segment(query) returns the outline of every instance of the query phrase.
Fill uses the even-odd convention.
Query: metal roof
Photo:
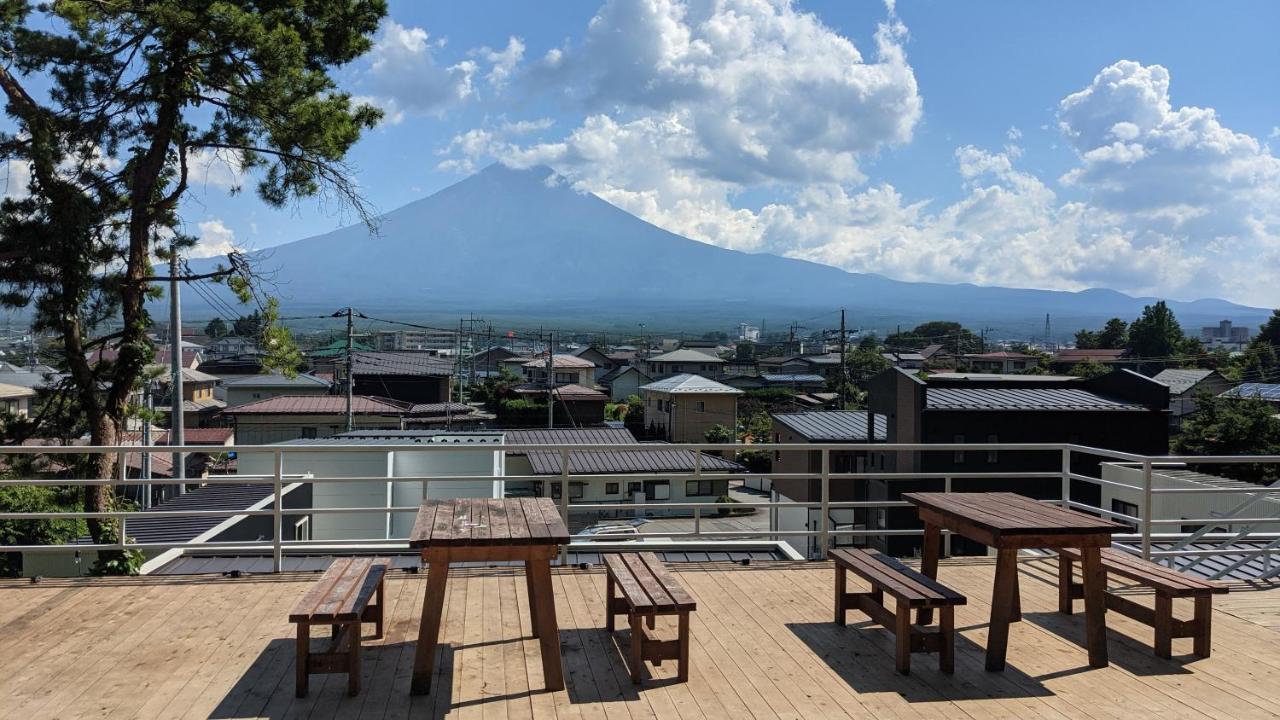
[[[825,378],[817,374],[777,374],[767,373],[759,376],[763,379],[769,382],[794,383],[804,383],[825,382]]]
[[[1223,393],[1223,397],[1243,397],[1248,398],[1257,397],[1272,402],[1280,401],[1280,384],[1274,384],[1249,382],[1241,384]]]
[[[1001,410],[1024,411],[1147,411],[1145,406],[1107,398],[1085,390],[1070,388],[970,388],[930,387],[926,391],[926,408],[932,410]]]
[[[440,402],[438,403],[420,403],[412,405],[409,411],[414,414],[429,415],[467,414],[475,411],[475,408],[466,404],[454,402]]]
[[[557,353],[553,356],[552,363],[553,369],[574,368],[592,368],[596,367],[595,363],[574,355]],[[523,367],[534,368],[546,368],[547,360],[544,353],[542,357],[532,359],[523,363]]]
[[[284,395],[258,400],[225,409],[224,414],[232,415],[273,414],[346,414],[346,400],[345,396],[321,395],[295,396]],[[357,395],[352,398],[352,409],[354,414],[399,415],[408,412],[413,405],[386,398]]]
[[[8,399],[13,398],[32,397],[36,395],[36,391],[29,387],[22,386],[5,383],[0,383],[0,398]]]
[[[303,373],[291,378],[281,373],[269,373],[265,374],[251,375],[225,382],[225,387],[329,387],[331,383],[327,380],[315,376],[315,375]]]
[[[611,370],[599,378],[599,383],[609,383],[626,373],[630,371],[634,371],[646,379],[651,379],[651,376],[646,373],[638,367],[630,365],[621,365]]]
[[[608,401],[609,396],[597,390],[577,384],[568,384],[553,388],[554,398],[569,401]],[[542,383],[526,383],[512,388],[513,392],[529,395],[546,394],[547,388]]]
[[[1038,375],[1016,374],[959,372],[935,372],[928,375],[928,381],[950,381],[999,382],[1046,383],[1069,381],[1079,381],[1081,377],[1070,375]]]
[[[698,375],[685,373],[676,375],[651,383],[642,386],[638,389],[675,394],[687,393],[692,394],[724,394],[741,395],[743,391]]]
[[[352,353],[353,374],[357,376],[366,375],[448,376],[453,374],[454,364],[451,360],[424,352],[404,351],[361,351]]]
[[[773,418],[811,442],[867,442],[867,413],[860,411],[821,411],[819,412],[783,413],[772,414]],[[887,439],[887,417],[878,413],[875,417],[875,441]]]
[[[1214,373],[1214,370],[1198,369],[1164,369],[1153,377],[1155,381],[1163,383],[1169,387],[1171,395],[1180,395],[1191,389],[1197,384]]]
[[[547,429],[514,429],[502,431],[505,435],[509,444],[633,444],[638,442],[630,430],[623,428],[549,428]]]
[[[646,358],[646,362],[671,363],[721,363],[726,362],[717,356],[697,350],[683,348]]]
[[[637,446],[636,448],[601,450],[574,450],[569,453],[569,474],[599,474],[645,472],[690,472],[694,469],[696,453],[672,447],[662,443],[638,443],[631,431],[624,428],[585,428],[581,429],[545,429],[511,430],[505,432],[508,444],[518,445],[527,444],[603,444]],[[549,475],[562,473],[561,453],[557,451],[510,452],[510,455],[528,455],[534,474]],[[710,471],[742,471],[742,465],[714,456],[702,454],[701,468]]]
[[[272,484],[223,485],[219,484],[195,488],[144,511],[209,510],[244,511],[272,496]],[[188,542],[226,522],[234,516],[167,516],[155,518],[130,518],[127,529],[128,535],[139,543],[165,543]]]

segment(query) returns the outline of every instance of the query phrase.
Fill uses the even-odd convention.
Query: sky
[[[494,161],[520,167],[547,164],[573,183],[667,230],[723,247],[791,256],[900,279],[1075,290],[1094,286],[1185,300],[1213,296],[1270,308],[1280,304],[1280,47],[1280,4],[1272,2],[1029,2],[702,0],[604,0],[539,3],[475,0],[465,3],[392,2],[369,55],[335,72],[343,89],[387,114],[352,152],[358,181],[374,206],[385,212],[442,189]],[[286,210],[271,210],[253,197],[252,182],[212,157],[204,158],[183,212],[205,255],[236,247],[264,248],[350,225],[352,218],[323,202],[304,201]]]

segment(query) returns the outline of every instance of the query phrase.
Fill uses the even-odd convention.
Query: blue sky
[[[703,241],[753,252],[774,252],[904,279],[1072,289],[1099,286],[1184,299],[1215,295],[1260,305],[1276,305],[1280,242],[1280,88],[1280,4],[1265,2],[1064,3],[901,1],[892,9],[879,2],[612,0],[602,2],[393,2],[372,55],[339,72],[344,88],[388,111],[388,120],[359,144],[352,159],[369,199],[384,211],[425,196],[498,159],[513,165],[547,164],[576,184],[660,226]],[[231,198],[224,190],[226,171],[215,169],[184,207],[192,232],[206,236],[209,253],[229,242],[258,249],[334,229],[350,221],[331,206],[307,201],[285,212],[266,209],[248,192]]]

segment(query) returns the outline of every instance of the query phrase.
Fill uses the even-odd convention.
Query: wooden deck
[[[917,662],[908,678],[893,673],[893,637],[852,614],[845,629],[832,624],[833,574],[829,563],[711,564],[676,567],[677,578],[696,597],[690,682],[674,685],[675,663],[666,663],[639,689],[632,687],[623,658],[627,632],[604,633],[602,570],[555,570],[554,580],[568,687],[556,693],[543,693],[538,645],[530,633],[523,576],[507,570],[455,570],[444,610],[445,641],[431,697],[409,695],[413,645],[427,577],[393,572],[387,581],[387,636],[366,650],[362,694],[346,698],[344,676],[313,677],[310,698],[293,698],[293,630],[287,612],[315,578],[314,573],[243,577],[169,577],[0,583],[0,718],[404,718],[408,717],[541,718],[933,718],[948,720],[999,718],[1273,718],[1280,714],[1280,590],[1243,588],[1215,602],[1213,658],[1191,661],[1189,640],[1175,640],[1173,662],[1152,657],[1149,629],[1110,612],[1111,667],[1091,670],[1084,648],[1084,618],[1056,614],[1056,560],[1027,560],[1020,563],[1024,621],[1011,626],[1007,671],[987,674],[982,668],[995,565],[984,560],[943,561],[938,578],[971,598],[957,611],[956,673],[943,676],[932,661]],[[657,633],[675,633],[660,620]]]

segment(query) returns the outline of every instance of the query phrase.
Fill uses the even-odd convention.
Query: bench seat
[[[1107,608],[1153,627],[1155,631],[1154,651],[1157,656],[1168,659],[1172,656],[1172,638],[1193,637],[1193,653],[1199,657],[1209,657],[1211,649],[1212,596],[1229,592],[1228,586],[1222,583],[1206,580],[1148,561],[1116,548],[1102,548],[1101,565],[1103,571],[1155,590],[1154,610],[1109,590],[1105,593]],[[1073,600],[1083,597],[1083,585],[1074,581],[1073,563],[1081,561],[1079,552],[1067,548],[1059,551],[1059,611],[1071,615]],[[1177,598],[1191,598],[1194,603],[1194,615],[1192,620],[1179,620],[1172,616],[1172,601]]]
[[[687,681],[689,650],[689,614],[696,610],[696,602],[672,575],[664,563],[651,552],[606,554],[603,558],[606,566],[606,629],[611,633],[615,628],[615,615],[627,614],[631,628],[630,669],[633,682],[639,685],[644,661],[649,660],[659,667],[664,659],[678,660],[678,681]],[[657,615],[678,615],[678,632],[676,640],[659,640],[649,634],[641,624],[642,619],[649,629],[655,629]]]
[[[297,625],[296,697],[306,697],[310,674],[348,673],[348,693],[353,696],[359,693],[361,625],[366,622],[375,623],[375,639],[383,637],[385,577],[388,564],[385,560],[358,558],[337,558],[299,601],[289,616],[289,621]],[[329,647],[324,652],[311,652],[310,631],[312,625],[328,625],[332,629]]]
[[[967,604],[965,596],[885,555],[869,549],[837,548],[827,552],[835,567],[835,622],[842,626],[846,624],[846,612],[851,609],[858,609],[896,635],[896,670],[903,674],[909,674],[911,652],[938,652],[940,669],[948,673],[954,672],[954,606]],[[911,624],[911,610],[927,608],[939,610],[940,624],[936,631]],[[871,585],[872,591],[863,593],[848,593],[846,572],[853,572]],[[897,604],[892,611],[885,606],[883,596],[887,594],[894,598]]]

